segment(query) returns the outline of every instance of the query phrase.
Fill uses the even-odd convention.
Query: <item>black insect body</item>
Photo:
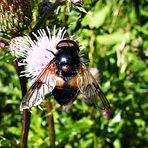
[[[68,86],[64,86],[63,88],[55,88],[52,92],[55,99],[60,105],[66,105],[71,102],[73,102],[76,98],[78,94],[78,89],[72,89]]]
[[[57,68],[57,72],[56,74],[61,77],[64,81],[63,86],[59,87],[55,87],[52,92],[53,95],[56,101],[61,105],[66,105],[70,102],[73,102],[76,98],[78,94],[79,91],[78,88],[73,88],[73,84],[70,84],[71,79],[75,78],[75,77],[78,73],[78,71],[77,71],[80,65],[80,59],[78,51],[80,50],[76,49],[74,48],[76,47],[65,46],[61,46],[63,47],[58,47],[58,52],[55,57],[56,64]],[[66,43],[68,42],[64,40],[58,44],[59,46],[62,42],[66,42]]]
[[[64,105],[65,106],[71,103],[75,100],[79,93],[81,93],[84,99],[88,102],[94,104],[96,108],[101,109],[107,113],[110,112],[111,108],[109,103],[100,87],[97,82],[87,68],[83,62],[79,55],[79,46],[72,40],[62,40],[56,45],[57,53],[52,53],[54,54],[54,58],[47,65],[39,75],[36,80],[27,93],[23,99],[22,103],[21,104],[21,110],[30,108],[33,106],[39,105],[42,100],[44,99],[44,95],[47,93],[52,92],[53,95],[55,99],[60,105]],[[49,52],[52,52],[48,48]]]

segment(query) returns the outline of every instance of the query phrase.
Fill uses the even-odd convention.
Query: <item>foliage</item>
[[[75,35],[76,38],[79,37],[78,43],[85,47],[81,52],[85,54],[90,60],[89,66],[99,68],[101,77],[99,81],[101,86],[112,106],[114,110],[114,114],[113,118],[109,120],[103,119],[94,107],[88,104],[83,103],[80,95],[77,100],[76,100],[72,109],[68,113],[62,112],[57,110],[53,112],[55,122],[56,140],[56,146],[69,148],[76,147],[80,147],[84,148],[91,147],[113,147],[117,148],[124,147],[147,147],[148,143],[148,129],[147,125],[148,121],[148,87],[148,78],[147,59],[148,53],[147,49],[148,43],[147,39],[148,33],[147,10],[148,8],[146,4],[147,0],[127,1],[129,0],[114,0],[110,1],[104,0],[84,0],[84,6],[75,6],[68,2],[61,6],[57,14],[55,11],[54,16],[49,16],[46,22],[46,26],[50,26],[51,29],[55,24],[57,27],[65,26],[69,35]],[[19,108],[21,97],[21,90],[18,77],[15,70],[12,57],[8,52],[7,47],[0,50],[0,132],[0,147],[18,147],[21,128],[21,111],[20,113]],[[47,122],[47,113],[43,103],[42,102],[43,112],[37,108],[32,108],[32,115],[28,141],[29,148],[36,147],[50,147]],[[34,0],[33,3],[33,16],[32,27],[36,24],[40,17],[37,9],[38,1]],[[24,34],[28,34],[29,30],[24,32]]]

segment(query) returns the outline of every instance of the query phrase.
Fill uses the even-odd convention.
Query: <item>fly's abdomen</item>
[[[78,89],[72,89],[68,87],[64,88],[66,87],[62,88],[55,88],[52,92],[53,95],[56,101],[61,105],[66,105],[70,102],[73,102],[75,100],[78,95]]]

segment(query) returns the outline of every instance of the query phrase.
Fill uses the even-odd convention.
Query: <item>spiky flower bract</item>
[[[22,62],[18,64],[26,66],[25,67],[25,70],[21,72],[21,75],[25,75],[26,77],[30,77],[33,83],[37,77],[51,60],[54,58],[54,53],[56,53],[57,52],[56,45],[63,39],[66,32],[67,31],[63,28],[60,28],[57,34],[56,35],[56,30],[54,26],[53,36],[51,33],[48,27],[47,26],[46,31],[43,29],[38,30],[37,34],[33,33],[35,39],[33,41],[30,36],[21,37],[17,37],[11,40],[9,47],[11,53],[17,58],[22,58]]]
[[[31,0],[0,0],[0,36],[3,37],[12,37],[17,35],[24,30],[29,26],[31,21],[32,15]]]

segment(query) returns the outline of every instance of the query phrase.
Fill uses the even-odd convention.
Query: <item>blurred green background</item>
[[[84,0],[84,5],[78,7],[70,3],[70,1],[66,1],[64,5],[60,6],[58,10],[53,11],[44,25],[52,29],[55,24],[57,28],[65,26],[67,31],[66,37],[74,34],[75,38],[81,37],[77,42],[85,48],[80,52],[85,55],[86,59],[90,60],[88,67],[95,67],[99,69],[100,74],[100,78],[99,82],[114,110],[114,117],[109,120],[104,119],[92,105],[84,103],[79,95],[78,99],[75,102],[73,108],[67,113],[56,110],[53,112],[56,136],[56,147],[59,148],[65,147],[66,148],[105,148],[111,147],[120,148],[144,148],[148,147],[148,67],[148,49],[148,0],[114,0],[110,1],[106,0]],[[0,147],[19,147],[19,140],[21,132],[21,122],[22,114],[19,109],[21,98],[21,90],[18,77],[14,66],[13,59],[8,50],[7,47],[0,49]],[[45,148],[50,146],[47,121],[47,112],[43,102],[42,104],[43,112],[37,108],[32,108],[31,122],[28,140],[28,148]],[[33,0],[32,5],[33,19],[30,26],[34,26],[41,16],[38,12],[38,4],[41,2],[37,0]],[[29,29],[23,32],[24,35],[29,33]]]

